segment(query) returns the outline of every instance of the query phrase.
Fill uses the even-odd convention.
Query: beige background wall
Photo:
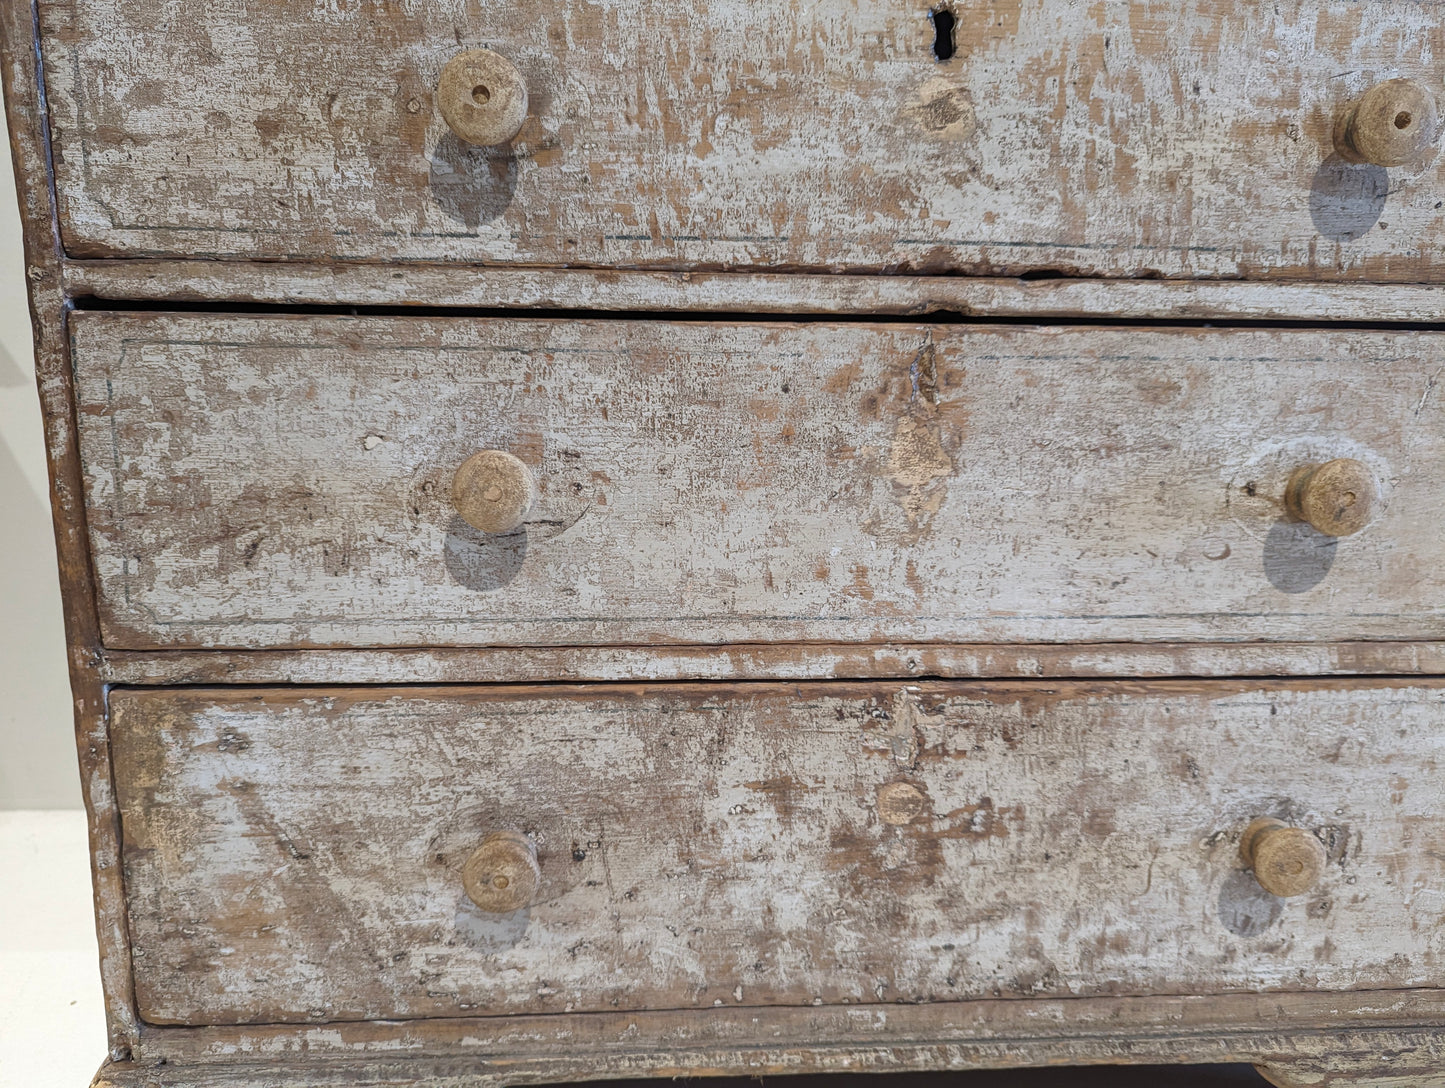
[[[5,560],[0,566],[0,809],[80,807],[81,802],[73,739],[56,564],[48,503],[48,488],[24,280],[18,216],[7,140],[0,154],[0,354],[0,554]]]

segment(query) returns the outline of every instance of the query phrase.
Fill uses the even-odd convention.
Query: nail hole
[[[473,87],[471,94],[474,102],[478,105],[485,105],[489,102],[491,95],[488,87],[484,85],[478,85]]]
[[[947,61],[955,55],[955,34],[956,18],[946,7],[930,10],[930,15],[935,31],[935,40],[933,46],[933,53],[938,61]]]
[[[1402,130],[1408,128],[1413,119],[1411,113],[1407,111],[1399,111],[1394,118],[1394,124],[1396,128]]]
[[[493,884],[496,888],[504,890],[509,886],[510,882],[509,878],[504,875],[496,875],[493,880]]]

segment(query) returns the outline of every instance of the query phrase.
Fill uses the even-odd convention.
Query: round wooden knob
[[[1344,109],[1337,119],[1334,131],[1334,141],[1337,152],[1348,161],[1387,167],[1398,166],[1419,159],[1437,143],[1440,133],[1440,117],[1435,99],[1423,85],[1409,79],[1392,79],[1376,85]]]
[[[1363,529],[1378,512],[1378,484],[1366,465],[1354,459],[1343,458],[1295,470],[1287,486],[1286,507],[1293,516],[1308,523],[1320,533],[1337,537],[1351,535]]]
[[[490,146],[509,142],[518,134],[527,115],[528,97],[525,82],[515,66],[503,56],[490,50],[480,49],[457,54],[444,66],[438,85],[438,104],[443,117],[453,132],[462,140],[475,145]]]
[[[1325,847],[1315,835],[1304,829],[1290,826],[1277,819],[1265,817],[1254,820],[1246,830],[1241,841],[1241,856],[1253,870],[1257,881],[1264,890],[1277,897],[1294,897],[1309,891],[1318,882],[1327,862]]]
[[[460,466],[454,477],[452,491],[453,504],[463,519],[475,528],[485,533],[509,533],[519,528],[536,499],[536,486],[531,472],[523,462],[509,452],[498,450],[484,450],[472,456]]]
[[[478,908],[489,913],[507,913],[521,909],[530,903],[538,888],[540,876],[534,845],[525,835],[509,831],[491,833],[464,864],[462,872],[463,884],[467,895]]]

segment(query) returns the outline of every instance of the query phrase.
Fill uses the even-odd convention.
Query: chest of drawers
[[[1445,392],[1445,161],[1439,154],[1445,7],[1415,0],[1139,3],[994,0],[975,5],[716,3],[45,0],[0,6],[6,98],[23,213],[111,1034],[97,1088],[422,1085],[468,1088],[604,1077],[972,1068],[1101,1062],[1254,1062],[1278,1085],[1445,1085]]]

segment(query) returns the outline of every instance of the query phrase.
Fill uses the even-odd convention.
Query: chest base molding
[[[1352,1028],[1279,1028],[1262,1008],[1251,1030],[1242,1024],[1186,1027],[1190,998],[1150,1000],[1155,1014],[1168,1010],[1183,1019],[1172,1031],[1154,1014],[1126,1030],[1097,1023],[1088,1035],[1085,1020],[1064,1006],[1097,1009],[1120,1001],[1010,1002],[1021,1014],[1000,1034],[949,1028],[946,1021],[973,1021],[967,1009],[885,1006],[814,1010],[787,1009],[527,1018],[557,1022],[555,1030],[515,1020],[491,1028],[478,1021],[445,1025],[448,1035],[478,1027],[467,1046],[453,1046],[449,1057],[397,1054],[424,1044],[422,1038],[380,1040],[397,1025],[344,1025],[282,1030],[163,1029],[142,1034],[142,1045],[157,1035],[183,1037],[187,1059],[108,1062],[99,1072],[91,1088],[349,1088],[420,1086],[431,1088],[483,1088],[631,1077],[952,1071],[1070,1065],[1253,1063],[1270,1082],[1285,1088],[1332,1085],[1433,1088],[1445,1085],[1445,1032],[1358,1026],[1373,1017],[1362,1009],[1351,1010]],[[1423,994],[1339,995],[1349,1002],[1372,996],[1377,1007],[1416,1003]],[[344,1036],[360,1049],[349,1055],[329,1054],[325,1035],[333,1046]],[[199,1060],[224,1048],[239,1056],[223,1062]],[[1259,1002],[1252,994],[1225,1000],[1242,1008]],[[593,1032],[599,1029],[613,1037],[609,1045],[596,1047]],[[1023,1022],[1036,1016],[1053,1024],[1025,1029]],[[358,1028],[378,1035],[369,1045],[355,1035]]]

